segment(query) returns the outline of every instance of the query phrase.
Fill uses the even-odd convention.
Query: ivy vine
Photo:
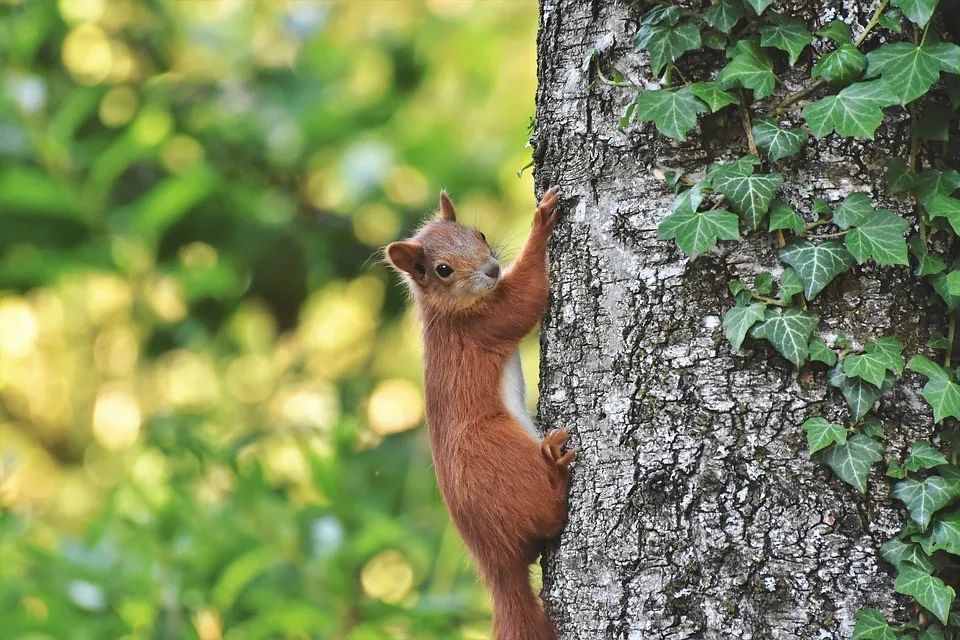
[[[830,467],[838,478],[865,494],[871,469],[885,460],[893,496],[903,503],[909,517],[901,533],[881,547],[882,556],[896,569],[895,590],[916,600],[917,616],[907,624],[891,625],[877,609],[861,609],[856,618],[853,640],[960,639],[960,606],[955,607],[956,591],[942,579],[960,560],[960,443],[941,432],[941,450],[931,442],[914,442],[903,461],[886,452],[884,427],[874,413],[877,402],[909,369],[927,380],[922,390],[937,426],[960,418],[960,371],[953,362],[960,295],[960,215],[960,172],[941,166],[922,166],[922,148],[931,141],[946,141],[960,105],[960,46],[941,39],[937,27],[938,0],[883,0],[876,3],[871,19],[855,40],[847,24],[837,19],[813,34],[802,21],[769,10],[774,0],[715,0],[699,11],[659,2],[643,14],[634,44],[646,53],[660,88],[643,89],[614,72],[605,74],[602,56],[593,50],[584,63],[595,67],[600,81],[637,91],[620,121],[623,128],[634,122],[651,122],[662,135],[682,142],[704,114],[735,109],[749,153],[735,161],[714,163],[701,178],[667,171],[664,178],[675,194],[669,214],[659,223],[658,234],[692,258],[712,251],[720,241],[740,240],[745,233],[772,233],[783,270],[760,274],[749,284],[736,279],[728,284],[735,304],[723,316],[722,329],[734,352],[749,338],[766,341],[798,369],[811,361],[827,365],[827,382],[846,400],[848,419],[843,425],[812,415],[803,424],[809,454]],[[932,286],[946,310],[948,332],[929,341],[927,354],[905,358],[903,343],[895,336],[880,336],[858,349],[845,336],[826,340],[819,335],[815,299],[835,278],[865,263],[909,270]],[[799,212],[778,196],[785,177],[775,167],[800,153],[811,135],[872,140],[888,109],[900,108],[911,114],[912,143],[908,159],[891,159],[886,170],[886,191],[891,195],[909,195],[915,203],[913,220],[876,206],[868,193],[852,193],[837,204],[816,200],[809,211]],[[779,69],[796,65],[818,38],[820,44],[806,86],[775,101]],[[709,80],[689,81],[678,66],[685,54],[706,49],[725,52],[725,63]],[[865,51],[869,34],[885,29],[887,43]],[[801,118],[805,126],[785,125]],[[809,98],[825,87],[822,98]],[[926,313],[943,313],[935,306]]]

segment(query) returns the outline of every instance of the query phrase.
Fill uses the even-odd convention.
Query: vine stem
[[[807,96],[825,84],[825,80],[822,78],[808,86],[783,98],[774,108],[772,112],[774,116],[779,115],[784,109]],[[886,8],[888,4],[888,0],[882,0],[877,7],[864,30],[853,44],[858,48],[862,44],[879,22],[883,12]]]
[[[945,368],[950,369],[951,364],[953,348],[956,336],[957,315],[957,311],[953,310],[949,315],[947,340],[948,344],[945,356],[944,365]]]
[[[784,307],[787,305],[781,301],[765,296],[764,296],[751,292],[751,297],[754,299],[764,303],[777,306]]]

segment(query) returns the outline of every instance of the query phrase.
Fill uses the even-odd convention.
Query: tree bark
[[[760,233],[692,261],[655,233],[673,198],[655,170],[664,166],[695,175],[716,160],[748,154],[737,114],[708,117],[684,144],[661,137],[649,123],[620,130],[617,123],[635,91],[602,83],[584,61],[593,49],[638,85],[656,86],[645,55],[631,46],[641,12],[615,0],[541,0],[536,121],[533,139],[538,193],[554,183],[562,187],[564,214],[551,245],[551,305],[542,330],[540,419],[544,428],[568,427],[578,454],[571,482],[569,523],[557,547],[545,556],[543,595],[563,639],[848,639],[859,607],[876,606],[895,619],[907,616],[878,547],[901,529],[903,513],[891,500],[881,464],[874,467],[867,496],[861,496],[807,454],[801,422],[812,414],[843,419],[843,399],[827,385],[824,366],[808,365],[799,372],[765,344],[748,340],[739,355],[723,339],[720,317],[733,303],[725,284],[735,276],[750,282],[760,271],[777,269],[776,244]],[[905,269],[865,267],[835,281],[810,307],[820,316],[820,335],[845,334],[861,345],[873,336],[898,335],[910,354],[922,350],[930,331],[944,331],[941,319],[926,327],[931,292]],[[894,109],[872,143],[812,138],[802,157],[776,166],[786,179],[779,196],[809,215],[815,197],[835,202],[853,191],[869,191],[875,203],[914,219],[910,201],[888,197],[882,185],[883,162],[909,153],[908,114]],[[909,375],[882,398],[878,412],[887,427],[889,452],[903,452],[910,441],[931,436],[932,419],[917,394],[919,380]],[[806,20],[812,31],[839,17],[851,25],[855,37],[869,20],[873,4],[834,0],[779,2],[774,9]],[[683,72],[701,80],[720,67],[722,53],[685,56]],[[809,52],[795,70],[786,72],[781,94],[799,89],[809,74]],[[796,110],[785,117],[802,126]],[[833,91],[827,88],[811,95],[812,100]]]

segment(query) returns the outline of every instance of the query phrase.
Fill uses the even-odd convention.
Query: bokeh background
[[[379,263],[378,247],[409,232],[434,207],[440,187],[449,189],[463,218],[513,253],[523,240],[534,204],[526,141],[534,106],[536,10],[533,0],[0,0],[0,637],[32,639],[184,638],[479,639],[489,637],[489,605],[436,491],[423,421],[417,325],[397,280]],[[536,343],[524,345],[529,390],[535,392]]]

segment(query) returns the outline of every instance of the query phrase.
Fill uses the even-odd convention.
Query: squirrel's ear
[[[444,220],[456,222],[456,214],[454,205],[445,191],[441,191],[439,201],[440,210],[438,215]]]
[[[396,269],[406,273],[418,282],[426,275],[425,255],[421,244],[414,240],[394,242],[388,245],[385,252],[388,262]]]

